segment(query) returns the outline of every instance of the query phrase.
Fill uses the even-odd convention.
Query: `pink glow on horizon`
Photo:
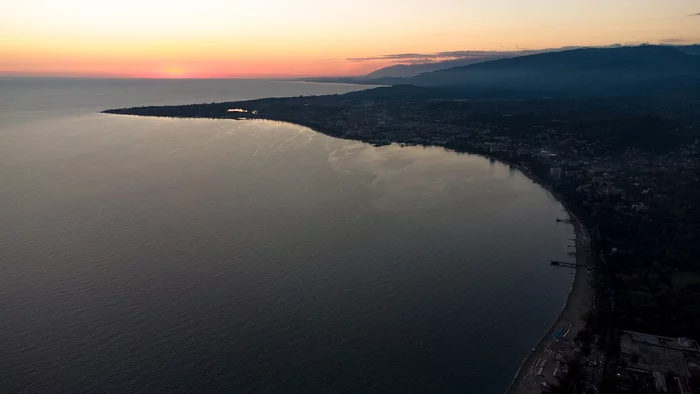
[[[23,75],[169,78],[282,78],[320,76],[359,76],[395,63],[384,55],[415,53],[422,54],[469,50],[507,50],[606,45],[617,43],[700,42],[699,17],[690,17],[699,11],[697,0],[626,0],[604,1],[565,0],[492,1],[470,0],[258,0],[254,1],[222,0],[177,1],[165,0],[121,0],[117,2],[86,0],[3,0],[0,13],[0,75]]]
[[[23,67],[0,69],[0,75],[11,76],[41,76],[76,77],[133,78],[279,78],[293,78],[335,76],[361,76],[383,67],[393,64],[387,61],[378,61],[357,63],[344,61],[331,63],[323,62],[312,62],[286,65],[278,63],[261,63],[243,66],[222,64],[214,62],[190,64],[186,63],[136,62],[132,65],[90,64],[86,65],[72,64],[55,64],[48,66],[27,65]]]

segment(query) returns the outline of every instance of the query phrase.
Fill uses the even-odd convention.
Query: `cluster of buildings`
[[[622,331],[620,335],[620,363],[618,383],[620,391],[634,393],[655,391],[660,393],[691,394],[690,382],[692,378],[700,378],[700,348],[695,340],[684,338],[674,338],[629,331]]]
[[[660,195],[669,181],[675,185],[681,172],[700,168],[700,139],[688,140],[679,134],[697,132],[692,126],[645,119],[650,116],[644,104],[630,105],[626,102],[601,104],[587,101],[546,100],[510,101],[420,100],[383,100],[342,96],[319,96],[284,99],[256,103],[262,117],[288,121],[306,125],[333,136],[364,141],[379,145],[394,143],[414,145],[442,146],[451,149],[486,154],[507,161],[524,164],[551,184],[572,190],[591,205],[597,201],[622,200],[617,208],[620,212],[632,215],[646,211],[652,200]],[[657,117],[684,118],[693,106],[667,107],[658,108]]]

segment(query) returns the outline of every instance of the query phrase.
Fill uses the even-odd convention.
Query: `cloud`
[[[396,63],[415,64],[424,64],[455,59],[492,60],[499,57],[517,56],[540,53],[549,51],[569,49],[574,49],[579,47],[563,47],[565,48],[532,50],[521,49],[513,51],[476,51],[472,50],[454,51],[447,51],[431,53],[411,53],[391,54],[368,57],[363,57],[347,58],[346,60],[350,62],[389,61]]]
[[[565,47],[540,49],[528,49],[518,48],[517,50],[485,51],[466,50],[458,51],[447,51],[431,53],[411,53],[391,54],[367,57],[361,57],[347,58],[346,61],[351,62],[388,61],[395,63],[410,64],[424,64],[448,60],[465,59],[481,60],[486,61],[501,58],[537,54],[547,52],[571,50],[584,48],[580,46],[563,46]],[[614,44],[603,46],[597,46],[597,48],[616,48],[624,46],[635,46],[642,43],[614,43]],[[667,43],[675,43],[688,42],[688,40],[677,38],[672,38],[660,41]]]
[[[665,39],[661,39],[660,42],[666,44],[674,44],[685,43],[689,42],[689,40],[681,38],[667,38]]]
[[[432,58],[434,54],[406,53],[404,54],[395,54],[383,55],[371,57],[362,57],[348,58],[345,60],[352,62],[361,62],[379,60],[401,60]]]
[[[404,62],[413,64],[420,63],[427,63],[444,60],[453,59],[471,58],[475,59],[486,58],[490,58],[496,55],[523,54],[533,53],[542,51],[468,51],[452,51],[429,53],[410,53],[392,54],[369,57],[359,57],[345,59],[351,62],[382,61]]]
[[[318,63],[332,63],[344,61],[342,59],[330,58],[315,58],[311,61]]]

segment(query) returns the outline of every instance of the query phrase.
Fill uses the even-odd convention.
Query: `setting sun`
[[[241,1],[206,0],[187,2],[126,0],[116,3],[75,0],[8,0],[3,3],[0,22],[0,75],[73,75],[175,78],[361,75],[392,64],[426,61],[425,57],[416,59],[396,58],[398,53],[433,57],[440,53],[469,50],[507,50],[642,43],[690,42],[700,39],[697,29],[696,4],[690,1],[661,2],[650,0],[623,0],[612,2],[586,2],[543,0],[523,2],[497,1],[485,3],[474,0],[439,0],[428,6],[423,1],[388,1],[358,0],[352,2],[301,0],[293,2],[281,0]]]
[[[170,66],[165,66],[161,72],[161,77],[166,78],[186,78],[191,77],[183,66],[172,65]]]

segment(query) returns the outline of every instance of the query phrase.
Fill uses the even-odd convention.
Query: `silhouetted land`
[[[470,58],[458,59],[435,63],[407,65],[400,64],[381,69],[362,77],[329,77],[304,79],[313,82],[337,82],[357,84],[380,85],[410,84],[420,86],[467,86],[473,88],[484,87],[493,88],[498,86],[532,90],[549,90],[553,92],[574,92],[590,94],[619,93],[619,87],[642,81],[647,83],[656,80],[664,80],[679,77],[700,76],[700,56],[700,45],[672,46],[643,45],[632,47],[585,48],[563,50],[508,52],[477,52]],[[606,84],[616,85],[614,89],[606,89]],[[599,84],[593,90],[591,84]]]
[[[559,195],[590,232],[597,267],[593,275],[597,290],[595,308],[588,319],[589,329],[578,338],[586,355],[594,345],[610,355],[602,387],[617,386],[616,329],[625,329],[675,337],[700,338],[700,230],[700,110],[700,91],[695,78],[687,76],[635,83],[611,96],[599,85],[593,85],[605,93],[573,93],[545,95],[530,89],[476,89],[400,86],[374,89],[340,95],[265,99],[239,102],[119,109],[104,111],[108,113],[146,116],[277,120],[304,125],[331,136],[362,141],[379,145],[391,143],[440,146],[460,152],[480,153],[521,166]],[[586,373],[594,367],[572,363],[571,371],[562,387],[575,387],[575,382],[600,385],[600,374]],[[249,112],[229,112],[228,109],[242,109]]]

